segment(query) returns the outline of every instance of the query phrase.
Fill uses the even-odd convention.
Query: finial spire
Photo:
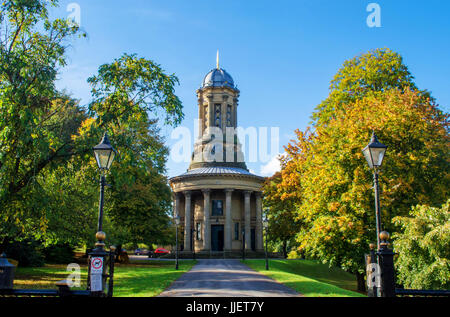
[[[217,50],[216,63],[216,68],[219,69],[220,69],[219,62],[219,50]]]

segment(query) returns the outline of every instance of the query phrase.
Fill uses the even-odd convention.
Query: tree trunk
[[[283,241],[283,253],[285,260],[287,257],[287,241]]]
[[[358,272],[356,273],[357,283],[357,291],[364,292],[366,292],[365,276],[366,275]]]
[[[8,237],[5,237],[0,245],[0,255],[4,252],[6,252],[6,249],[8,245],[9,240]]]

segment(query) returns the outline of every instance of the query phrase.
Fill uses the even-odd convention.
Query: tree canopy
[[[29,238],[38,239],[44,243],[61,242],[81,243],[89,240],[94,235],[98,202],[98,172],[91,148],[100,141],[103,132],[107,131],[114,146],[119,152],[107,178],[108,183],[105,221],[122,232],[126,230],[129,240],[145,239],[149,243],[163,238],[169,221],[170,191],[165,174],[168,151],[160,134],[158,119],[164,119],[164,124],[176,125],[183,119],[182,104],[174,92],[179,79],[173,74],[166,74],[162,67],[151,60],[127,53],[111,62],[100,66],[97,73],[87,80],[92,88],[92,98],[88,105],[80,105],[78,100],[56,89],[57,73],[66,65],[67,51],[77,37],[83,36],[77,25],[62,19],[50,20],[47,7],[57,5],[57,1],[30,0],[10,1],[1,3],[0,20],[0,207],[1,212],[0,231],[0,242]]]
[[[309,128],[304,131],[296,131],[298,137],[286,147],[286,154],[283,161],[280,199],[294,199],[297,219],[303,225],[297,236],[301,251],[330,264],[339,266],[362,277],[364,270],[363,258],[370,242],[376,241],[372,172],[367,165],[361,149],[369,143],[371,132],[375,131],[381,142],[389,146],[380,175],[382,223],[383,229],[392,232],[396,230],[391,221],[394,216],[407,215],[411,206],[419,204],[438,206],[448,199],[449,177],[449,153],[448,114],[442,111],[429,95],[416,88],[406,66],[402,64],[400,56],[388,50],[376,50],[347,61],[333,81],[329,98],[319,106],[314,116],[314,128]],[[366,64],[376,68],[367,69]]]
[[[325,124],[334,117],[336,111],[341,110],[344,105],[349,104],[365,97],[375,92],[381,92],[393,89],[399,89],[401,92],[407,89],[419,92],[414,82],[414,78],[404,63],[401,55],[387,48],[383,49],[376,49],[346,61],[336,74],[330,84],[330,92],[328,97],[320,104],[316,107],[316,111],[313,114],[314,125],[318,125]],[[420,94],[426,97],[431,97],[427,91],[420,91]]]

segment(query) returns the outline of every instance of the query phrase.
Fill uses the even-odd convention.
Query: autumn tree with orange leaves
[[[286,153],[283,159],[278,199],[294,201],[295,219],[303,224],[297,234],[298,250],[329,265],[338,266],[357,275],[358,290],[364,290],[364,255],[368,250],[369,243],[376,241],[376,233],[372,174],[362,154],[362,149],[370,140],[371,132],[375,131],[380,141],[389,146],[380,174],[381,206],[382,229],[392,232],[399,230],[390,221],[396,216],[408,215],[411,206],[419,205],[440,206],[448,199],[450,186],[448,170],[450,170],[448,113],[442,111],[427,91],[420,91],[413,82],[413,77],[409,72],[400,55],[388,49],[379,49],[357,57],[345,63],[331,83],[329,96],[317,109],[313,116],[313,126],[303,131],[296,131],[297,138],[285,147]]]

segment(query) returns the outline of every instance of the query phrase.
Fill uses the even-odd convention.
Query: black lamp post
[[[265,262],[266,270],[269,270],[268,255],[268,249],[267,245],[268,241],[267,237],[268,233],[268,226],[269,222],[266,213],[265,219],[264,217],[263,223],[265,231]]]
[[[106,236],[102,228],[103,218],[104,188],[106,183],[105,174],[109,169],[114,159],[116,153],[114,149],[111,145],[108,138],[107,133],[105,133],[100,143],[93,148],[94,154],[101,174],[100,185],[100,196],[99,205],[98,226],[96,236],[97,241],[95,245],[97,247],[90,254],[90,261],[88,282],[90,290],[103,297],[106,280],[104,261],[107,255],[104,249],[105,243],[104,243]],[[110,275],[110,288],[109,293],[112,294],[112,272]],[[114,260],[111,259],[111,251],[110,254],[110,262]]]
[[[373,131],[371,142],[363,149],[363,153],[368,163],[369,167],[373,169],[374,177],[375,204],[376,216],[377,241],[377,245],[378,251],[380,248],[381,219],[380,216],[379,193],[378,175],[378,171],[382,164],[387,147],[378,141],[377,137]]]
[[[104,192],[104,188],[106,183],[105,176],[105,172],[108,171],[114,159],[115,155],[115,150],[111,145],[106,132],[105,133],[100,144],[99,144],[93,148],[96,160],[101,173],[100,188],[99,214],[98,219],[98,232],[102,232],[103,212]]]
[[[180,217],[178,214],[175,218],[176,230],[176,263],[175,268],[177,271],[179,266],[178,259],[178,228],[180,224]]]

